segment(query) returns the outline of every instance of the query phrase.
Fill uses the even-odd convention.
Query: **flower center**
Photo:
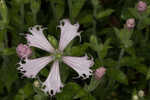
[[[54,54],[55,59],[60,60],[62,56],[63,53],[61,51],[57,50],[56,50]]]

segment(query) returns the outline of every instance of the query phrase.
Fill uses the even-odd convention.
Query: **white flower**
[[[61,33],[59,45],[59,50],[62,51],[66,48],[65,47],[69,44],[69,42],[77,36],[81,36],[80,35],[81,32],[78,32],[79,24],[78,23],[73,25],[71,25],[70,21],[66,19],[65,19],[61,21],[60,20],[60,25],[57,27],[60,27],[61,31]]]
[[[45,93],[46,92],[47,92],[52,95],[55,94],[57,93],[55,92],[60,92],[60,88],[64,87],[63,86],[63,85],[60,78],[59,68],[59,64],[58,60],[57,60],[53,63],[52,68],[49,74],[47,79],[46,80],[43,84],[43,86],[47,86],[43,89]]]
[[[26,63],[22,63],[21,60],[19,64],[20,64],[20,67],[18,67],[19,70],[23,72],[24,76],[30,78],[35,78],[35,77],[39,71],[43,68],[50,62],[54,59],[53,58],[52,56],[47,56],[49,57],[43,57],[35,59],[31,60],[33,59],[27,59],[26,57],[25,62]]]
[[[91,75],[92,71],[93,70],[88,69],[94,64],[93,60],[88,60],[88,57],[86,56],[82,57],[78,57],[64,56],[63,59],[64,63],[65,63],[75,70],[76,71],[78,72],[79,76],[84,77],[82,78],[87,78]],[[87,67],[82,67],[85,66]]]
[[[42,90],[47,93],[48,93],[52,96],[61,91],[60,88],[64,87],[63,86],[63,85],[60,78],[59,65],[59,59],[56,58],[59,57],[61,54],[62,61],[76,71],[79,75],[79,77],[87,78],[91,75],[92,71],[90,68],[93,64],[94,64],[93,59],[88,59],[88,57],[87,56],[81,57],[75,57],[67,56],[63,56],[61,52],[63,52],[63,51],[71,41],[72,40],[77,36],[80,36],[80,32],[78,32],[79,27],[79,23],[72,25],[68,19],[63,19],[65,20],[60,21],[60,25],[57,27],[60,27],[61,31],[59,46],[58,50],[53,48],[52,46],[45,37],[43,33],[44,28],[40,27],[42,26],[37,25],[31,28],[29,28],[29,30],[31,33],[32,34],[27,34],[26,38],[28,42],[28,45],[31,46],[39,48],[48,52],[52,54],[53,55],[45,57],[34,59],[30,59],[26,58],[25,61],[25,63],[20,62],[20,67],[17,68],[25,75],[23,76],[25,76],[29,78],[35,78],[39,71],[46,66],[46,65],[54,60],[55,60],[51,68],[51,70],[49,74],[47,79],[43,82],[42,86],[43,86]]]
[[[42,28],[40,25],[36,25],[33,27],[29,28],[29,32],[33,33],[32,34],[28,34],[27,33],[26,38],[28,42],[29,47],[30,46],[33,46],[39,48],[48,52],[54,53],[52,52],[54,52],[54,48],[52,46],[45,37],[43,33],[43,30],[46,28]]]

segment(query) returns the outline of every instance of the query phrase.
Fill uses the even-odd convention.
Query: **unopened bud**
[[[39,81],[35,80],[37,81],[33,81],[35,82],[33,83],[35,87],[40,87],[40,85]]]
[[[16,51],[19,57],[22,58],[27,58],[31,56],[32,52],[31,48],[28,46],[23,44],[19,44],[16,49]]]
[[[147,5],[146,2],[140,1],[139,1],[137,5],[137,9],[139,12],[143,12],[147,9]]]
[[[132,100],[139,100],[139,99],[137,95],[133,95]]]
[[[127,20],[125,26],[128,30],[130,30],[134,28],[135,26],[135,19],[133,18],[131,18]]]
[[[138,93],[139,98],[140,97],[143,97],[144,95],[144,91],[142,90],[141,89]]]
[[[104,67],[101,67],[97,69],[96,70],[94,74],[96,79],[99,80],[101,79],[104,74],[105,74],[106,70]]]

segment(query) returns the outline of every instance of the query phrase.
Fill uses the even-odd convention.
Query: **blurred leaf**
[[[91,0],[92,5],[95,7],[97,7],[99,3],[99,1],[97,0]]]
[[[132,8],[130,8],[128,9],[130,14],[135,18],[138,19],[139,18],[139,14],[137,10],[138,9]]]
[[[103,60],[104,58],[107,54],[108,49],[112,47],[109,45],[111,41],[111,39],[107,39],[103,45],[101,42],[100,47],[100,55]]]
[[[100,47],[98,44],[98,40],[96,36],[95,35],[91,35],[90,40],[90,45],[91,49],[92,49],[98,52]]]
[[[30,2],[31,6],[31,9],[34,15],[35,14],[40,10],[40,4],[41,6],[40,0],[30,0],[31,4]]]
[[[117,65],[117,61],[114,60],[110,58],[108,58],[103,61],[105,66],[107,66],[111,68],[112,66],[112,68],[116,66]]]
[[[143,29],[149,25],[150,25],[149,21],[150,23],[150,18],[142,18],[141,20],[140,18],[138,25],[137,24],[138,29],[142,30]]]
[[[8,14],[7,7],[4,0],[0,0],[0,14],[4,23],[5,21],[7,24],[8,19],[7,12]]]
[[[85,85],[84,89],[88,91],[88,92],[92,92],[93,91],[97,88],[101,81],[99,80],[97,80],[93,77],[92,77],[89,85]]]
[[[7,48],[3,49],[4,50],[0,53],[3,53],[0,55],[4,55],[7,56],[12,55],[16,53],[16,49],[14,48]]]
[[[139,72],[144,73],[142,74],[146,74],[147,70],[147,68],[144,64],[140,64],[142,63],[140,62],[144,60],[142,58],[138,58],[133,56],[134,57],[129,57],[125,56],[127,57],[123,57],[120,62],[121,62],[121,66],[125,66],[134,68],[135,69]]]
[[[96,18],[99,19],[106,17],[111,15],[114,11],[113,9],[107,9],[104,11],[99,11],[101,12],[97,13]]]
[[[89,94],[90,95],[88,95],[84,97],[80,99],[82,100],[96,100],[95,97],[94,97]]]
[[[47,77],[49,73],[49,70],[45,68],[44,68],[40,71],[41,72],[39,73],[45,77]]]
[[[54,17],[58,20],[59,19],[63,16],[64,12],[64,7],[65,5],[64,0],[50,0],[51,2],[51,6],[53,10]]]
[[[126,49],[127,48],[131,46],[132,46],[133,43],[132,40],[130,40],[132,33],[132,31],[128,31],[127,29],[122,29],[120,30],[116,28],[114,28],[116,35],[120,40]]]
[[[79,22],[80,24],[84,24],[91,23],[93,19],[92,15],[90,14],[87,13],[89,12],[82,12],[79,17]]]
[[[78,84],[71,82],[67,84],[66,83],[65,87],[64,87],[62,92],[56,95],[57,100],[73,100],[73,97],[77,94],[78,94],[79,89],[80,91],[80,86]]]
[[[35,95],[34,98],[34,100],[48,100],[46,98],[41,95]]]
[[[149,80],[150,78],[150,67],[147,72],[147,74],[146,79]]]
[[[76,18],[78,15],[86,0],[68,0],[69,4],[68,2],[69,6],[69,8],[71,15],[71,17]]]
[[[24,100],[24,96],[22,95],[16,95],[14,99],[15,100]]]
[[[118,81],[119,82],[127,85],[128,84],[128,80],[126,76],[123,72],[118,69],[113,68],[109,68],[108,70],[107,68],[107,73],[109,77],[113,79]]]
[[[83,45],[75,46],[74,45],[71,49],[71,55],[74,56],[78,56],[76,55],[80,56],[84,55],[86,50],[89,46],[89,44],[85,43]]]
[[[147,71],[146,79],[149,80],[150,78],[150,67]]]
[[[11,88],[11,87],[14,81],[15,82],[17,78],[17,71],[15,66],[14,65],[16,62],[16,58],[13,56],[8,56],[10,57],[5,57],[3,64],[0,70],[0,75],[4,77],[1,77],[0,80],[4,83],[8,90],[9,92]]]
[[[82,97],[87,96],[88,92],[82,89],[80,89],[77,94],[72,98],[77,99],[78,99]]]
[[[60,67],[61,65],[60,69],[60,73],[62,82],[65,83],[67,79],[68,78],[70,73],[69,68],[65,63],[64,65],[61,61],[60,63]]]
[[[23,92],[25,98],[26,98],[34,94],[33,87],[33,85],[29,83],[25,85],[23,89],[21,89]]]

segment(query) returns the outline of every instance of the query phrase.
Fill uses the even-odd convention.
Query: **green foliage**
[[[121,71],[117,69],[113,68],[111,68],[107,70],[108,74],[108,76],[115,80],[116,80],[122,83],[127,85],[128,84],[128,80],[126,75]]]
[[[116,35],[120,40],[126,49],[127,48],[131,46],[132,46],[132,40],[130,40],[132,34],[133,33],[127,30],[128,29],[123,29],[119,30],[116,28],[114,28]]]
[[[68,0],[68,2],[70,13],[70,17],[72,18],[76,18],[78,15],[86,0]]]
[[[150,100],[150,57],[150,28],[150,0],[142,0],[147,2],[147,7],[146,11],[142,12],[138,12],[137,7],[138,0],[67,0],[0,0],[0,77],[0,100],[129,100],[133,99],[134,94],[138,96],[140,100]],[[68,45],[63,54],[63,56],[74,56],[80,57],[86,54],[89,56],[89,59],[93,59],[94,64],[91,68],[93,71],[92,76],[85,80],[81,78],[75,78],[79,75],[72,68],[65,64],[63,62],[59,63],[61,80],[64,86],[61,91],[61,92],[52,97],[46,93],[41,90],[41,86],[48,76],[52,65],[53,61],[40,71],[35,79],[24,78],[22,74],[17,68],[20,61],[20,57],[17,57],[16,50],[17,45],[20,43],[26,44],[27,42],[25,38],[26,33],[29,33],[28,28],[34,25],[41,25],[46,28],[44,34],[50,43],[56,48],[58,48],[60,36],[60,30],[56,28],[61,19],[70,19],[72,24],[79,22],[80,26],[78,31],[81,31],[81,42],[80,39],[76,38]],[[48,53],[36,48],[32,48],[33,55],[32,53],[31,59],[39,57],[47,56],[52,55]],[[136,24],[133,30],[127,30],[124,26],[128,18],[135,18]],[[102,67],[106,67],[106,71],[104,75],[100,80],[96,80],[95,75],[95,69]],[[139,97],[137,91],[142,90],[145,92],[144,97]],[[35,86],[35,81],[39,81],[39,86]]]
[[[58,43],[54,36],[52,36],[48,35],[48,39],[49,41],[52,45],[53,46],[56,48],[58,48]]]
[[[111,15],[114,11],[113,9],[108,9],[104,11],[100,11],[96,16],[97,20],[98,19],[104,18]]]
[[[52,9],[53,11],[54,16],[57,20],[61,18],[62,17],[64,13],[64,8],[65,10],[64,6],[65,6],[64,0],[50,0]]]

